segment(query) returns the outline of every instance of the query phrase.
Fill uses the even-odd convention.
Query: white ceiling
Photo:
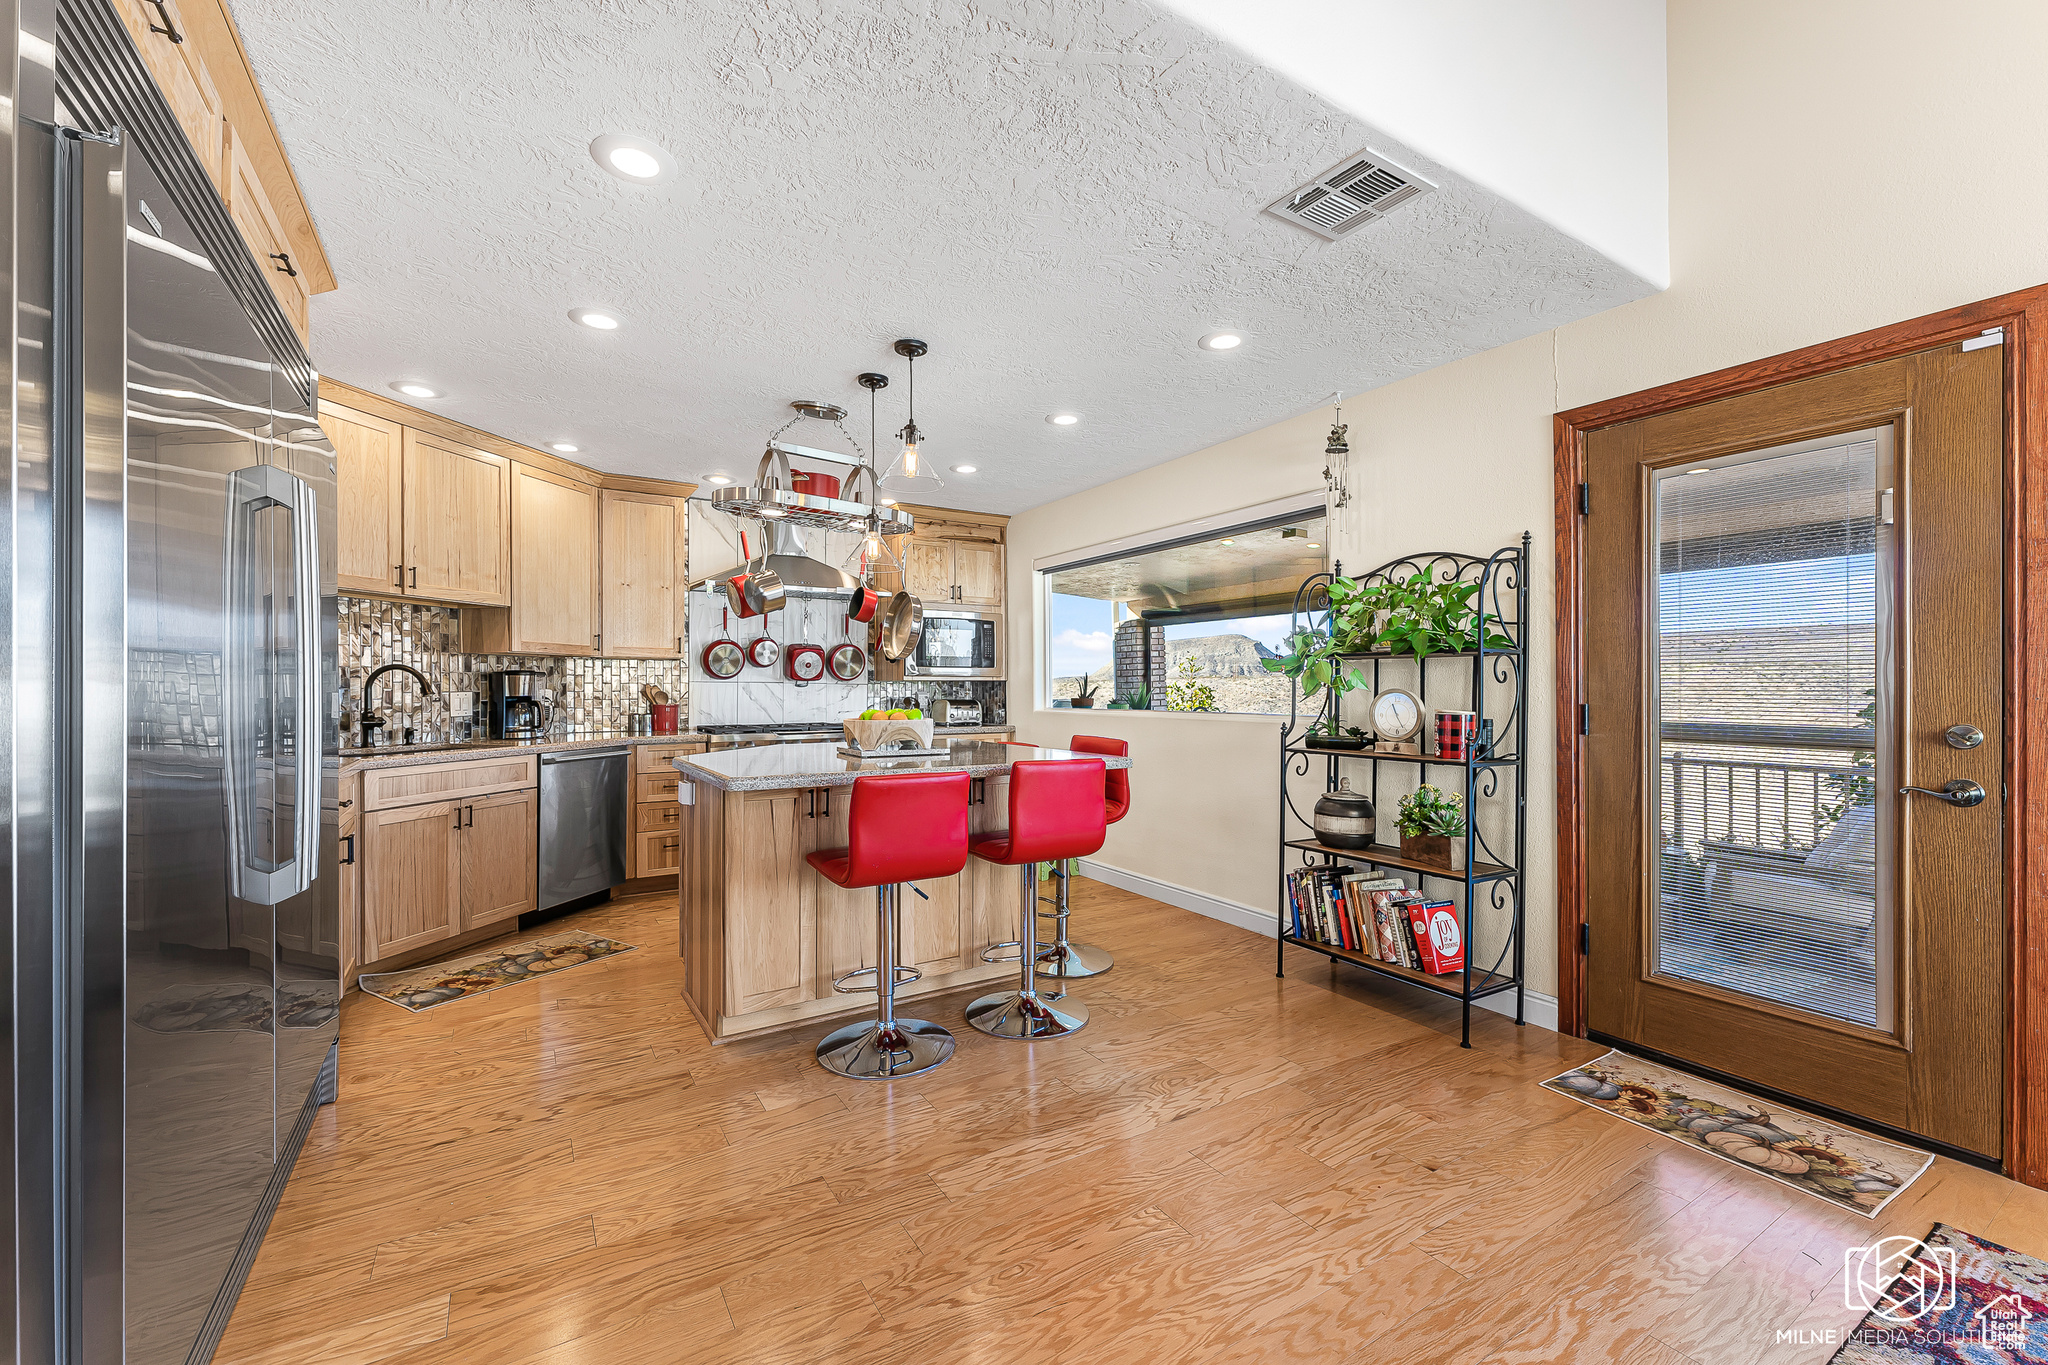
[[[865,441],[867,398],[852,376],[876,368],[896,378],[880,402],[883,438],[903,420],[903,365],[890,340],[922,337],[917,412],[929,459],[980,467],[915,500],[1013,513],[1225,440],[1362,390],[1643,295],[1651,286],[1599,252],[1389,138],[1162,8],[1139,0],[930,0],[926,3],[568,0],[543,6],[488,0],[362,0],[347,6],[236,0],[231,4],[341,284],[314,300],[314,360],[325,373],[369,389],[421,378],[446,394],[422,406],[526,444],[574,441],[581,460],[607,471],[696,480],[716,470],[746,475],[793,397],[843,402]],[[1344,242],[1330,243],[1259,212],[1266,203],[1345,156],[1370,146],[1442,187]],[[597,168],[587,144],[606,132],[652,138],[673,153],[680,173],[656,186],[628,185]],[[570,308],[615,309],[627,325],[603,335],[568,321]],[[1229,356],[1199,352],[1195,339],[1223,327],[1249,338]],[[829,447],[830,427],[806,421],[789,438]],[[1086,414],[1072,429],[1044,423],[1056,409]]]

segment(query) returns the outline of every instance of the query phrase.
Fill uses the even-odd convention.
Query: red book
[[[1447,900],[1411,905],[1408,910],[1417,949],[1422,959],[1422,969],[1433,974],[1443,974],[1462,970],[1465,962],[1465,946],[1455,905]]]

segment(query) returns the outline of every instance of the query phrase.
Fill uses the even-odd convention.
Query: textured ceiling
[[[896,379],[880,400],[884,434],[903,421],[903,362],[887,348],[900,335],[926,339],[916,404],[928,459],[980,468],[914,500],[1014,513],[1318,407],[1331,393],[1375,386],[1642,295],[1648,287],[1594,251],[1406,150],[1164,10],[1138,0],[881,3],[589,0],[523,6],[496,0],[360,0],[347,6],[240,0],[231,5],[342,285],[314,300],[314,356],[323,372],[369,389],[416,377],[444,391],[433,410],[532,446],[567,439],[605,471],[697,480],[714,470],[746,475],[793,397],[843,402],[865,441],[867,398],[852,376],[878,368]],[[1368,145],[1438,182],[1439,191],[1334,245],[1260,213],[1265,202]],[[679,174],[649,187],[601,172],[586,147],[606,132],[648,137],[674,154]],[[603,335],[568,321],[574,307],[616,310],[626,326]],[[1196,338],[1225,327],[1250,339],[1228,356],[1199,352]],[[832,446],[830,427],[805,421],[789,438]],[[1044,423],[1056,409],[1086,414],[1072,429]]]

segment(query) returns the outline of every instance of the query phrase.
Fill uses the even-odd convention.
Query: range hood
[[[805,546],[802,528],[787,521],[770,521],[761,523],[767,538],[767,555],[732,566],[691,582],[690,589],[707,586],[716,590],[736,575],[757,573],[764,566],[778,577],[787,595],[801,597],[845,596],[859,585],[859,580],[841,569],[811,556]]]

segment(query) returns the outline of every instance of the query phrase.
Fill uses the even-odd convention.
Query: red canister
[[[654,734],[678,734],[680,705],[675,703],[655,704],[652,707],[652,727]]]

